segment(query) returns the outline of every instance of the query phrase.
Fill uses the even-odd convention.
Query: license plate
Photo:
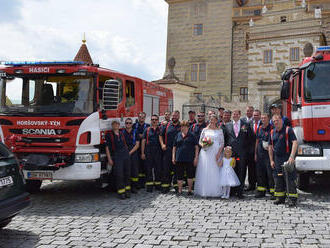
[[[0,187],[11,185],[14,183],[12,178],[11,176],[7,176],[9,177],[0,178]]]
[[[30,179],[52,179],[53,177],[53,173],[51,172],[27,172],[27,178]]]

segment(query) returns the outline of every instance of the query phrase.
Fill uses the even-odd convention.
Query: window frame
[[[298,47],[291,47],[289,52],[290,54],[289,53],[290,59],[290,61],[299,61],[300,59],[300,48]]]
[[[240,87],[240,101],[243,102],[247,102],[248,100],[248,87]]]
[[[273,62],[273,50],[271,49],[266,49],[268,50],[264,50],[263,53],[263,63],[266,64],[272,64]]]
[[[195,36],[199,36],[203,35],[204,31],[204,27],[203,23],[199,23],[197,24],[193,24],[193,35]]]

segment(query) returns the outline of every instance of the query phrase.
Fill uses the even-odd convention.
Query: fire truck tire
[[[42,184],[42,181],[40,180],[26,180],[26,191],[30,193],[35,193],[40,191],[40,188]]]
[[[298,181],[297,185],[300,190],[307,190],[309,188],[310,180],[310,174],[308,173],[299,173],[298,176]]]

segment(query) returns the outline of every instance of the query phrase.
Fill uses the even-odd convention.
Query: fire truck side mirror
[[[282,80],[284,81],[282,81],[281,92],[281,100],[287,100],[289,98],[290,92],[290,86],[289,81]]]
[[[103,93],[102,91],[103,99],[101,106],[101,110],[103,113],[108,110],[115,110],[118,108],[119,98],[119,85],[120,83],[116,80],[111,80],[113,79],[105,81],[103,88]]]

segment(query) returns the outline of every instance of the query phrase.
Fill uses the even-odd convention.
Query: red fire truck
[[[285,71],[282,78],[283,82],[281,92],[281,99],[285,101],[285,112],[292,121],[293,127],[298,140],[298,150],[296,160],[296,168],[298,172],[298,180],[300,189],[306,189],[310,182],[310,177],[313,175],[330,173],[330,47],[319,47],[313,56],[305,58],[301,63],[299,68],[292,68]]]
[[[27,187],[31,192],[39,189],[43,180],[89,180],[100,179],[109,172],[106,166],[104,147],[105,132],[110,129],[112,119],[117,118],[123,124],[125,117],[131,117],[134,121],[140,111],[146,112],[148,117],[152,114],[163,115],[166,110],[172,110],[173,104],[173,92],[156,84],[95,65],[86,65],[82,62],[24,62],[22,63],[3,63],[0,67],[0,89],[1,93],[0,118],[0,140],[8,145],[22,162],[23,172],[27,182]]]

